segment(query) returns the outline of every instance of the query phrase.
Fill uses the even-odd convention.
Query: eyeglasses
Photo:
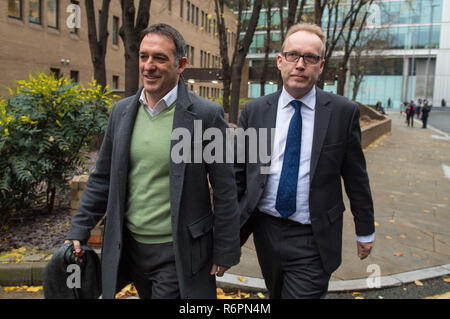
[[[288,62],[293,62],[297,63],[301,57],[302,58],[303,58],[304,63],[307,64],[316,64],[320,61],[321,57],[313,54],[301,54],[297,52],[283,52],[283,55]]]

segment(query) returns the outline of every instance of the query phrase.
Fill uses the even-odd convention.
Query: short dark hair
[[[174,28],[169,25],[162,23],[154,24],[148,27],[141,32],[140,43],[147,34],[152,33],[162,35],[167,37],[173,41],[175,48],[174,53],[177,65],[181,58],[186,56],[186,43],[182,35]]]

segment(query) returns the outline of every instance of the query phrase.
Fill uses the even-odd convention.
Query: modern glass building
[[[360,50],[355,50],[349,62],[344,95],[353,99],[355,79],[363,73],[362,79],[357,92],[355,100],[366,104],[373,105],[380,101],[384,107],[399,109],[403,101],[426,99],[432,102],[433,106],[441,106],[442,99],[450,103],[450,0],[382,0],[374,2],[369,11],[370,20],[362,32],[361,43],[366,41]],[[259,24],[247,57],[250,69],[259,67],[263,64],[267,24],[267,8],[261,11]],[[271,39],[270,58],[273,66],[281,46],[280,25],[280,10],[277,6],[271,9]],[[329,73],[336,69],[337,63],[342,56],[341,46],[339,43],[329,64]],[[248,97],[258,97],[260,93],[260,84],[249,78]],[[328,75],[324,86],[324,90],[336,93],[337,81]],[[313,14],[313,1],[308,1],[304,11],[304,17],[307,21]],[[279,85],[272,82],[265,85],[265,94],[276,91]],[[287,8],[283,9],[283,19],[287,17]],[[324,18],[322,27],[325,28],[327,22]]]

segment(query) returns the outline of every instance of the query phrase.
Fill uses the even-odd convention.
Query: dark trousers
[[[125,265],[125,271],[127,271],[130,278],[136,288],[141,299],[179,299],[180,295],[176,270],[175,261],[175,257],[172,242],[159,244],[145,244],[137,242],[127,230],[124,233],[123,261]]]
[[[311,225],[303,225],[299,223],[270,216],[257,210],[253,213],[256,215],[253,221],[253,235],[258,259],[265,282],[270,294],[270,298],[277,299],[316,299],[325,297],[328,287],[330,276],[323,268],[317,246],[314,239]]]
[[[423,125],[422,126],[423,128],[427,128],[427,126],[428,114],[423,113],[422,118]]]
[[[413,127],[414,125],[414,114],[408,114],[407,116],[407,120],[408,126],[409,126]]]

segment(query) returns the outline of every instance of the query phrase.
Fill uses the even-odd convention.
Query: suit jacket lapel
[[[316,100],[315,113],[314,126],[313,141],[311,155],[310,178],[310,182],[312,181],[316,170],[321,151],[327,131],[330,118],[331,111],[329,103],[331,101],[327,95],[320,89],[316,87]]]
[[[261,107],[262,124],[261,127],[267,129],[268,138],[267,141],[267,145],[268,155],[271,156],[273,149],[273,140],[272,131],[276,126],[276,122],[278,105],[278,101],[281,94],[281,89],[267,99],[266,104]]]

